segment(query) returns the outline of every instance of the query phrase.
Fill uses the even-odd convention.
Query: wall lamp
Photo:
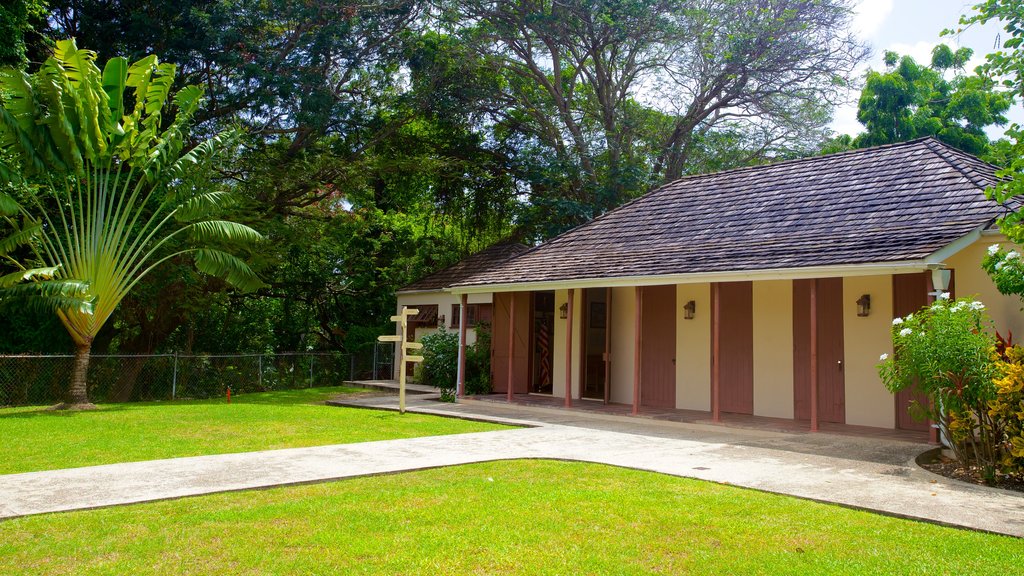
[[[444,326],[445,324],[446,319],[445,315],[442,314],[437,317],[438,326]]]
[[[563,319],[567,319],[568,315],[568,303],[564,303],[560,306],[559,310],[560,318]]]
[[[864,294],[856,301],[857,307],[857,315],[860,317],[865,317],[869,316],[870,312],[871,304],[871,300],[870,295]]]
[[[690,300],[683,306],[684,314],[684,319],[690,320],[694,319],[695,315],[695,300]]]

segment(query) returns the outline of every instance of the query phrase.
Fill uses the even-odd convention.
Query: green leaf
[[[8,236],[0,240],[0,255],[6,255],[21,246],[29,244],[34,237],[39,233],[42,228],[41,224],[36,223],[25,228],[16,230]]]
[[[94,307],[95,298],[90,292],[89,283],[78,280],[61,279],[63,280],[47,280],[21,283],[5,288],[0,293],[3,297],[3,305],[17,305],[32,309],[54,312],[59,311],[73,311],[84,314],[91,314]]]
[[[0,215],[10,216],[18,213],[21,208],[20,204],[12,197],[6,193],[0,192]],[[2,175],[1,171],[0,175]]]
[[[239,223],[222,220],[211,220],[193,223],[189,227],[189,232],[193,241],[199,242],[220,241],[231,243],[258,243],[264,239],[262,234],[250,227]]]
[[[194,252],[194,256],[196,267],[203,272],[223,279],[231,285],[244,292],[250,292],[266,286],[244,261],[232,255],[222,251],[211,249],[201,249]]]
[[[180,204],[175,213],[176,219],[185,222],[207,217],[217,213],[237,203],[237,198],[233,193],[224,191],[216,191],[198,195],[188,199]]]
[[[124,101],[123,96],[126,86],[128,74],[128,62],[126,58],[118,57],[109,60],[104,67],[102,75],[103,88],[108,97],[110,111],[111,125],[116,125],[120,123],[124,114]]]
[[[36,268],[20,271],[2,276],[0,276],[0,288],[8,288],[24,282],[31,281],[51,280],[54,275],[60,269],[60,265],[51,267]]]

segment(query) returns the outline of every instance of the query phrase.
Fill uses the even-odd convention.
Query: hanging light
[[[690,300],[683,306],[684,314],[684,319],[690,320],[694,319],[695,315],[695,300]]]
[[[871,304],[871,300],[870,295],[864,294],[856,301],[857,307],[857,315],[860,317],[865,317],[869,316],[870,312]]]

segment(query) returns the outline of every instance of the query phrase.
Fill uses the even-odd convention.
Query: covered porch
[[[891,395],[880,382],[875,366],[881,353],[892,353],[889,332],[892,317],[907,314],[927,304],[939,289],[950,289],[950,273],[905,270],[861,271],[858,275],[805,278],[725,279],[720,282],[695,281],[627,286],[590,286],[495,292],[491,348],[492,394],[484,400],[546,406],[692,423],[715,423],[788,432],[815,431],[916,440],[930,437],[929,423],[913,421],[906,413],[913,394]],[[461,337],[457,393],[464,395],[465,337]]]

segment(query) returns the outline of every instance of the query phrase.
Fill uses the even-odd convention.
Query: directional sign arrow
[[[421,362],[425,359],[424,358],[423,356],[412,355],[408,355],[404,357],[404,361],[416,363]]]
[[[399,335],[384,335],[378,337],[378,341],[385,342],[400,342],[402,337]]]
[[[420,342],[408,342],[404,344],[404,345],[406,349],[415,350],[422,349],[424,345]]]

